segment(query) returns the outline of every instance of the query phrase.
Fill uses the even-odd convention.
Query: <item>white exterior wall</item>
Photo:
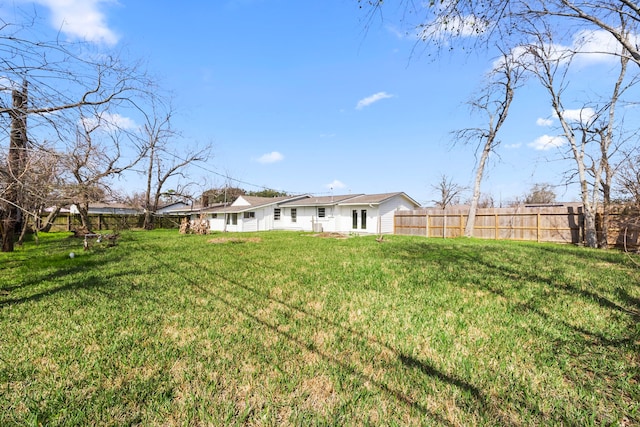
[[[225,213],[218,213],[216,218],[210,218],[209,222],[211,231],[247,232],[254,231],[283,230],[313,231],[313,223],[321,225],[324,232],[331,232],[373,234],[390,234],[394,232],[394,218],[396,210],[408,210],[416,208],[401,195],[397,195],[392,198],[378,205],[358,204],[351,205],[319,206],[325,208],[325,218],[318,218],[318,206],[289,207],[285,206],[281,207],[280,220],[274,221],[274,210],[278,205],[272,205],[256,208],[254,218],[244,218],[244,212],[238,213],[237,225],[229,224],[225,226]],[[361,210],[367,211],[366,229],[361,229]],[[353,229],[352,210],[358,210],[358,227]],[[297,209],[296,222],[291,222],[291,209]],[[246,201],[242,200],[239,205]]]
[[[258,209],[255,212],[255,218],[244,218],[244,213],[239,214],[239,224],[242,219],[242,229],[238,231],[252,231],[250,232],[270,230],[269,225],[269,221],[272,217],[273,207],[266,207],[268,208]]]
[[[398,194],[391,199],[384,203],[380,207],[381,229],[381,234],[392,234],[394,231],[394,222],[395,212],[398,210],[411,210],[416,208],[403,197]]]
[[[313,223],[322,225],[322,230],[326,232],[331,232],[336,231],[336,217],[335,213],[338,208],[331,206],[325,206],[325,218],[318,218],[317,207],[313,206],[293,207],[295,208],[285,207],[281,208],[281,221],[274,221],[275,229],[290,230],[313,231]],[[297,213],[295,223],[291,221],[291,209],[296,209]]]
[[[307,218],[303,214],[303,208],[280,207],[281,214],[280,215],[280,220],[276,221],[274,215],[273,225],[274,223],[274,229],[283,230],[302,230],[307,231],[312,229],[310,225],[307,226]],[[297,212],[296,217],[296,222],[292,222],[291,211],[292,209],[296,209]]]
[[[346,205],[340,206],[341,210],[340,229],[341,232],[349,232],[370,234],[374,234],[378,232],[378,206],[360,205]],[[353,228],[353,210],[357,210],[358,215],[357,228]],[[361,228],[362,220],[362,210],[366,210],[366,229]]]
[[[209,227],[210,231],[223,231],[224,229],[224,215],[222,214],[217,214],[216,218],[209,217]]]

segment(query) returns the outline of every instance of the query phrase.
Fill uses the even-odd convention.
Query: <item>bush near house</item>
[[[0,425],[219,425],[240,424],[263,425],[638,425],[640,421],[640,273],[637,256],[561,245],[463,239],[431,239],[403,236],[332,238],[292,232],[243,233],[214,236],[180,235],[176,229],[147,232],[122,231],[117,247],[95,244],[85,252],[80,241],[63,233],[41,234],[39,244],[29,243],[14,253],[0,254]]]

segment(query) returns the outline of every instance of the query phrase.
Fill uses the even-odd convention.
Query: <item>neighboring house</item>
[[[181,201],[177,201],[160,206],[156,211],[156,215],[181,215],[187,212],[191,212],[194,207],[192,203]]]
[[[93,215],[99,214],[116,215],[136,215],[144,213],[144,210],[126,204],[120,203],[105,203],[99,202],[97,203],[92,203],[89,205],[88,214]],[[74,204],[72,204],[69,209],[69,214],[79,214],[78,207]]]
[[[394,232],[394,215],[397,210],[412,210],[418,208],[420,204],[402,192],[368,195],[363,194],[316,197],[308,195],[270,198],[247,196],[241,196],[228,207],[219,208],[211,207],[200,211],[207,213],[211,231],[257,231],[280,230],[320,231],[346,233],[353,232],[369,234],[388,234]],[[192,219],[198,218],[199,214],[192,214]]]

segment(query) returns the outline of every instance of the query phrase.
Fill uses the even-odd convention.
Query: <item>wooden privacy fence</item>
[[[523,240],[545,242],[580,243],[583,238],[583,224],[582,209],[579,205],[569,206],[527,207],[501,208],[478,209],[476,216],[473,237],[489,239]],[[468,216],[468,208],[452,208],[447,210],[437,209],[424,209],[409,211],[397,211],[395,215],[395,233],[405,235],[419,235],[427,237],[451,238],[463,236]]]
[[[137,228],[142,227],[144,222],[144,215],[89,214],[89,218],[93,231]],[[81,223],[79,215],[66,214],[55,217],[51,231],[72,231],[81,225]],[[154,223],[155,228],[179,228],[180,222],[180,217],[164,216],[156,216]],[[47,218],[43,216],[41,219],[42,223]]]

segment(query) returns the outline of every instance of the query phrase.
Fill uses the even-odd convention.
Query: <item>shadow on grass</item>
[[[3,288],[4,293],[0,295],[0,308],[15,305],[31,302],[35,302],[60,293],[80,289],[88,289],[93,288],[98,289],[111,284],[110,281],[119,276],[123,276],[129,273],[122,272],[110,274],[106,278],[99,274],[94,274],[94,272],[103,272],[106,263],[116,263],[120,262],[124,255],[121,254],[117,256],[110,256],[108,260],[102,259],[69,259],[68,262],[74,265],[58,269],[53,273],[42,275],[36,275],[32,278],[20,284]],[[10,295],[18,291],[26,292],[32,287],[36,287],[44,282],[50,282],[52,285],[42,285],[40,290],[25,296],[11,297]],[[72,278],[70,283],[57,286],[54,284],[58,281],[69,280],[67,279]],[[105,290],[101,290],[102,294],[106,294]],[[79,276],[74,279],[73,276]]]
[[[463,396],[468,396],[472,403],[465,410],[473,409],[499,425],[509,425],[512,421],[505,417],[502,410],[477,387],[458,376],[442,371],[427,361],[420,360],[359,330],[340,324],[330,319],[289,303],[257,289],[239,282],[218,272],[210,271],[220,282],[239,290],[243,290],[266,301],[271,301],[320,323],[320,330],[332,328],[346,332],[350,341],[361,343],[366,341],[371,353],[376,353],[375,347],[382,347],[395,356],[405,373],[402,377],[405,385],[410,385],[414,388],[419,388],[423,385],[413,381],[410,372],[418,372],[428,378],[460,390]],[[430,419],[444,425],[453,425],[450,421],[399,389],[379,380],[328,352],[324,351],[305,341],[303,337],[299,337],[282,329],[279,324],[266,321],[237,303],[232,302],[225,294],[234,295],[221,287],[208,288],[188,278],[187,268],[176,267],[192,265],[194,260],[190,258],[176,259],[176,263],[170,264],[160,261],[161,257],[156,257],[163,267],[187,281],[189,285],[242,314],[256,323],[283,337],[296,346],[313,353],[343,370],[347,371],[352,376],[373,385],[382,392],[404,405]],[[256,263],[255,260],[235,259],[236,263],[245,263],[248,267],[273,268],[265,263]],[[531,406],[527,408],[533,413],[542,416],[538,409]],[[201,269],[209,266],[199,265]]]
[[[558,331],[568,331],[567,335],[542,337],[552,343],[555,354],[563,354],[573,358],[592,358],[594,363],[602,363],[600,354],[612,354],[612,348],[630,355],[640,353],[640,329],[635,327],[640,319],[640,301],[629,293],[624,287],[607,285],[585,288],[585,284],[572,283],[570,278],[553,276],[558,273],[552,270],[534,268],[518,269],[519,263],[511,261],[503,262],[506,257],[514,256],[503,248],[493,249],[491,245],[479,247],[462,245],[444,251],[441,246],[424,242],[415,244],[401,255],[395,254],[398,261],[413,264],[437,265],[444,268],[450,265],[461,266],[462,274],[468,275],[468,279],[462,280],[463,286],[478,288],[501,297],[514,309],[524,315],[534,315],[544,320],[545,324],[556,325]],[[617,331],[610,334],[592,329],[583,321],[572,322],[553,310],[548,309],[548,296],[562,293],[586,304],[593,303],[619,320]],[[568,251],[562,248],[551,248],[546,245],[539,248],[527,248],[535,258],[538,249],[551,255],[550,259],[557,256],[560,263],[571,263],[576,272],[588,268],[590,263],[603,262],[629,266],[617,256],[607,253],[602,254],[594,250]],[[568,375],[593,379],[590,366],[576,365]],[[601,371],[601,380],[608,383],[616,380],[605,371]],[[637,288],[638,283],[630,279],[629,287]],[[632,399],[633,392],[625,391],[626,395]],[[609,296],[618,296],[617,302]],[[540,328],[540,334],[547,334]]]
[[[629,316],[635,322],[640,321],[639,304],[638,299],[633,298],[620,287],[618,289],[618,295],[633,308],[627,308],[594,291],[581,288],[575,285],[549,277],[515,268],[513,263],[498,264],[490,260],[487,253],[492,251],[485,247],[483,252],[472,246],[459,246],[454,249],[446,250],[439,246],[431,245],[427,243],[418,243],[406,252],[411,256],[399,256],[400,260],[414,264],[421,262],[437,262],[440,266],[448,263],[458,265],[465,263],[470,271],[476,271],[478,266],[484,267],[485,271],[494,277],[501,277],[515,282],[512,287],[521,287],[525,283],[535,283],[549,287],[555,290],[559,289],[578,297],[595,302],[603,308],[616,311]],[[564,258],[575,255],[592,263],[595,259],[610,262],[612,256],[605,254],[599,254],[595,251],[585,251],[571,252],[563,251],[559,248],[551,248],[545,245],[540,247],[542,251],[560,255]],[[492,292],[508,298],[502,291],[484,282],[476,285]],[[504,249],[500,249],[500,254],[504,253]],[[630,284],[631,287],[639,284]]]

